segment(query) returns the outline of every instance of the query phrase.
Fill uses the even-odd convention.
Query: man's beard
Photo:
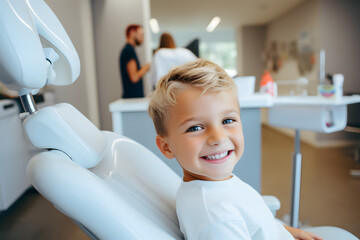
[[[141,41],[140,41],[137,39],[135,39],[135,44],[136,46],[140,46],[141,45]]]

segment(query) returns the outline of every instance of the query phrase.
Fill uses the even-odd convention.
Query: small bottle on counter
[[[335,95],[336,101],[340,101],[342,99],[343,93],[343,89],[344,75],[342,74],[334,74],[333,77],[333,83],[335,90]]]

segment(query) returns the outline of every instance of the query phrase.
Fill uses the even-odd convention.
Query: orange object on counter
[[[260,85],[260,92],[265,93],[267,93],[275,97],[277,96],[277,88],[276,84],[273,80],[269,71],[266,70],[262,76],[261,78]]]

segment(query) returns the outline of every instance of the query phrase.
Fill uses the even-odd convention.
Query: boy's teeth
[[[225,158],[223,157],[227,156],[228,152],[224,152],[224,153],[213,155],[209,155],[205,157],[206,159],[211,160],[215,160]]]

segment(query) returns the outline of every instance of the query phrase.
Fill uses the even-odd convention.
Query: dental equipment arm
[[[43,0],[0,0],[0,81],[8,88],[18,92],[25,110],[31,114],[24,120],[24,126],[29,139],[35,147],[42,149],[57,149],[69,156],[71,160],[87,168],[95,166],[100,161],[105,145],[105,141],[100,132],[90,121],[77,110],[69,104],[60,104],[37,111],[32,94],[48,84],[60,86],[72,84],[78,77],[80,73],[80,63],[78,55],[69,37],[56,16]]]
[[[57,85],[70,85],[77,79],[80,73],[80,62],[76,51],[71,41],[56,16],[43,0],[14,0],[10,2],[9,0],[2,0],[0,3],[0,45],[1,53],[0,57],[1,69],[0,73],[1,80],[7,88],[18,92],[20,96],[30,93],[34,89],[39,89],[48,84]],[[42,48],[51,48],[45,50]],[[53,74],[56,72],[57,76]]]

